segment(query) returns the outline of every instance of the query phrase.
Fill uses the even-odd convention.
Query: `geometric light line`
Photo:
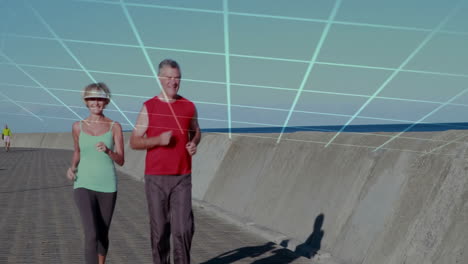
[[[122,9],[135,36],[143,53],[146,60],[152,72],[157,83],[160,88],[163,95],[166,100],[169,101],[167,95],[162,86],[158,77],[158,75],[151,60],[142,40],[133,20],[123,0],[120,0],[120,5]],[[173,108],[171,104],[169,102],[168,104],[169,108],[176,122],[181,133],[184,134],[184,132]]]
[[[287,112],[290,110],[286,109],[273,108],[245,105],[241,105],[233,104],[230,106],[234,107],[252,109],[264,110],[277,111]],[[308,114],[321,115],[339,117],[350,117],[350,115],[340,114],[326,113],[318,112],[300,111],[296,110],[295,112]],[[401,120],[372,117],[361,117],[364,118],[373,120],[409,123],[413,121],[407,120]],[[16,102],[22,103],[39,105],[44,106],[62,106],[57,104],[43,103],[33,102],[19,101],[17,100]],[[200,104],[205,104],[223,106],[228,105],[223,103],[218,103],[199,101],[194,101],[195,103]],[[52,90],[57,90],[71,92],[80,92],[74,90],[60,89],[48,88]],[[87,109],[81,106],[76,106],[70,105],[70,107],[74,108],[78,108]],[[137,113],[139,112],[127,111],[123,111],[126,113]],[[135,97],[131,95],[122,95],[122,94],[118,96]],[[109,109],[106,111],[117,111],[113,110]],[[142,98],[148,98],[147,96]],[[255,124],[261,124],[260,122]],[[277,126],[270,124],[268,125]],[[456,127],[461,127],[460,125]],[[228,120],[223,120],[226,121]]]
[[[451,102],[455,100],[464,94],[468,91],[468,88],[465,89],[453,97],[445,103],[436,108],[414,123],[402,131],[395,135],[390,139],[378,147],[373,151],[375,151],[379,150],[381,148],[397,138],[401,135],[409,130],[418,124],[441,109],[446,106]]]
[[[358,117],[366,119],[382,121],[398,122],[403,123],[411,123],[415,121],[413,120],[393,119],[389,118],[385,118],[362,116],[358,116]],[[348,114],[338,114],[318,112],[310,111],[298,110],[294,110],[295,113],[302,113],[309,114],[330,116],[343,117],[352,117]],[[237,107],[253,109],[258,109],[276,111],[288,111],[287,109],[262,107],[246,105],[231,104],[231,107]],[[422,102],[436,104],[443,104],[442,102],[426,101],[407,99],[396,98],[376,97],[377,98],[381,98],[391,100]],[[37,88],[41,89],[43,87],[18,84],[0,82],[0,85],[9,86],[29,88]],[[127,94],[113,93],[114,96],[119,96],[133,98],[139,98],[150,99],[151,97],[147,96],[143,96],[131,94]],[[215,102],[201,101],[194,100],[194,103],[208,105],[227,106],[227,104]],[[78,93],[81,91],[68,89],[59,88],[55,88],[45,87],[52,91],[58,91],[73,92]],[[463,128],[464,126],[432,124],[438,126],[446,126],[458,128]],[[459,104],[451,103],[452,106],[468,107],[468,104]],[[313,92],[315,91],[302,91],[307,92],[322,93],[321,91]],[[360,95],[350,95],[353,96],[358,96]],[[368,97],[366,96],[360,96],[362,97]],[[122,111],[125,113],[128,111]]]
[[[320,61],[316,61],[315,64],[332,66],[343,67],[378,70],[394,71],[398,68],[377,66],[373,66],[341,63]],[[277,61],[308,64],[310,61],[306,60],[292,59],[276,57],[260,56],[230,53],[230,57],[249,58],[253,59]],[[66,42],[86,44],[91,44],[117,47],[140,48],[140,45],[123,44],[104,42],[59,38],[63,41]],[[142,46],[146,49],[191,53],[196,54],[202,54],[220,56],[225,56],[225,53],[182,49],[147,46]],[[452,73],[439,72],[419,70],[401,69],[400,72],[417,73],[435,75],[468,78],[468,74]],[[56,40],[56,38],[15,34],[9,33],[11,34],[3,34],[3,35],[12,37],[33,39],[52,40]]]
[[[413,137],[400,136],[399,138],[424,141],[433,142],[447,143],[433,150],[433,151],[437,149],[452,143],[458,142],[459,139],[452,140],[450,141],[434,139],[423,138]],[[0,102],[7,102],[9,101],[21,107],[23,106],[19,104],[26,104],[46,106],[63,106],[59,104],[40,103],[36,102],[23,101],[15,100],[17,101],[11,100],[0,100]],[[274,124],[266,123],[250,122],[233,120],[233,123],[253,125],[272,127],[276,127],[278,125]],[[346,132],[349,134],[354,134],[374,136],[391,138],[391,135],[371,133],[369,132]],[[221,122],[228,122],[224,119],[206,118],[200,116],[199,119],[201,120]],[[40,115],[38,117],[48,118],[52,118],[68,120],[77,120],[73,118],[57,117],[48,116]],[[336,130],[316,128],[312,131],[330,132],[334,132]],[[311,130],[303,127],[294,126],[295,129],[300,130],[310,131]],[[71,106],[69,107],[80,109],[88,109],[83,106]],[[124,111],[126,113],[133,114],[137,114],[140,112],[134,111]],[[117,110],[107,109],[108,112],[118,112]],[[245,107],[250,108],[249,106],[238,105],[238,107]],[[462,126],[458,126],[458,127],[466,129],[466,127]],[[30,116],[25,114],[17,114],[19,115]],[[123,123],[122,124],[130,125],[131,124]],[[12,114],[10,113],[2,113],[5,114]],[[25,107],[24,109],[29,112]],[[74,92],[79,92],[78,90]],[[432,152],[431,150],[428,154]],[[467,136],[463,136],[462,138]]]
[[[5,54],[4,54],[2,50],[0,50],[0,55],[2,55],[4,57],[13,65],[27,76],[41,88],[46,92],[52,97],[59,102],[76,116],[81,119],[82,119],[80,115],[79,115],[74,111],[66,104],[59,98],[56,96],[48,89],[44,86],[37,80],[20,66],[9,57]]]
[[[45,121],[41,118],[45,118],[58,119],[69,120],[76,121],[76,119],[64,117],[60,117],[48,116],[40,115],[38,116],[37,116],[40,120],[44,122]],[[0,112],[0,115],[13,115],[22,116],[26,116],[30,117],[30,115],[18,113],[14,113]]]
[[[10,102],[16,105],[27,112],[31,115],[37,118],[41,121],[44,122],[44,120],[42,119],[37,115],[32,112],[15,101],[9,97],[4,94],[5,93],[0,92],[0,95],[5,98]]]
[[[345,21],[338,21],[336,20],[332,21],[325,19],[318,19],[286,16],[282,16],[263,14],[240,12],[228,12],[229,15],[245,16],[262,18],[266,18],[282,20],[300,21],[304,22],[327,23],[356,26],[363,27],[369,27],[387,29],[406,30],[411,31],[430,32],[432,29],[412,27],[402,26],[397,26],[381,24],[374,24],[357,22]],[[219,14],[223,14],[223,11],[219,10],[215,10],[194,8],[189,8],[170,6],[166,6],[151,4],[147,4],[133,3],[129,2],[124,4],[128,6],[174,10],[196,12]],[[85,2],[106,4],[113,5],[117,5],[118,3],[109,1],[97,0],[71,0],[77,2]],[[468,35],[468,32],[441,30],[440,32],[442,33],[458,35]]]
[[[462,135],[464,136],[461,136],[442,145],[432,149],[431,151],[427,152],[426,153],[421,156],[423,156],[431,154],[435,151],[451,144],[458,142],[463,138],[467,137],[467,135]]]
[[[40,115],[42,116],[35,116],[38,118],[42,121],[44,122],[45,121],[41,118],[49,118],[60,119],[71,120],[75,120],[77,119],[68,118],[56,117],[44,116]],[[15,113],[0,112],[0,115],[7,115],[24,116],[29,117],[31,116],[27,114]]]
[[[0,41],[0,50],[4,50],[5,46],[6,36],[5,34],[9,32],[8,31],[10,20],[10,12],[7,12],[7,14],[4,18],[3,20],[4,28],[4,32],[2,33],[2,37]],[[1,3],[5,5],[6,8],[6,0],[4,4],[3,2]]]
[[[234,121],[231,122],[236,123],[254,125],[258,125],[270,127],[274,127],[277,125],[265,123],[248,122],[232,120]],[[348,132],[349,134],[364,135],[372,136],[387,137],[393,137],[390,135],[381,134],[377,134],[366,132]],[[437,140],[425,138],[409,137],[399,137],[401,138],[405,138],[405,139],[422,141],[435,142],[446,142],[448,141],[441,140]],[[201,118],[203,120],[225,122],[226,120],[221,119],[217,119]],[[334,130],[324,129],[315,129],[312,131],[329,132],[334,132]],[[299,130],[311,131],[307,129],[299,127],[291,127]]]
[[[295,139],[293,139],[287,138],[283,140],[289,141],[306,143],[321,144],[325,145],[327,143],[325,142],[309,140]],[[233,133],[232,135],[234,136],[243,137],[262,138],[267,139],[276,139],[275,137],[254,135],[242,134]],[[374,146],[358,145],[349,144],[337,143],[331,143],[334,145],[348,147],[353,147],[366,148],[370,149],[375,147]],[[407,152],[421,154],[425,154],[425,153],[421,151],[403,149],[383,148],[386,150],[392,151]],[[435,154],[433,155],[448,156],[453,156],[457,154]],[[212,134],[223,134],[221,133],[217,133],[213,132]]]
[[[225,59],[225,65],[226,83],[227,103],[228,125],[228,134],[230,140],[231,138],[231,106],[230,73],[230,58],[229,37],[229,33],[228,4],[228,0],[223,0],[223,21],[224,29]]]
[[[231,122],[241,124],[256,125],[272,127],[277,125],[265,123],[248,122],[244,121],[238,121],[234,120]],[[403,138],[411,140],[417,140],[433,142],[442,142],[444,143],[448,141],[423,138],[411,137],[401,137],[399,138]],[[370,135],[368,136],[390,137],[392,135],[378,134],[363,132],[348,132],[349,134]],[[225,122],[228,120],[222,119],[209,118],[199,117],[200,120],[212,121],[221,122]],[[316,129],[313,131],[332,132],[335,130],[320,129]],[[138,112],[134,111],[124,111],[127,113],[138,114]],[[307,130],[307,129],[299,127],[292,127],[299,130]],[[85,109],[87,108],[82,106],[77,106],[76,108]],[[34,104],[33,102],[23,102],[26,103]],[[109,111],[114,112],[117,110],[106,110]]]
[[[254,109],[288,112],[288,109],[276,108],[264,107],[248,105],[231,104],[231,107]],[[352,116],[348,114],[338,114],[312,111],[294,110],[295,113],[300,113],[318,115],[339,117],[343,117],[348,118]],[[360,118],[379,121],[383,121],[405,123],[410,123],[415,122],[412,120],[395,119],[374,117],[363,116],[359,116]],[[16,84],[6,83],[0,82],[0,85],[7,86],[22,87],[27,88],[38,89],[42,89],[42,87]],[[210,105],[223,106],[227,106],[227,104],[223,103],[203,101],[194,100],[193,102],[197,104]],[[137,98],[150,99],[151,97],[146,96],[142,96],[130,94],[121,94],[115,93],[112,95],[117,96],[133,98]],[[449,124],[427,123],[436,126],[441,126],[457,128],[466,128],[466,126],[462,126]],[[49,90],[54,91],[61,91],[78,93],[81,91],[59,88],[49,88],[45,87]],[[128,111],[122,111],[125,113],[132,113],[134,112]],[[436,104],[441,104],[443,103],[433,102]],[[468,105],[461,105],[465,107],[468,107]],[[109,109],[108,109],[108,111],[114,111]],[[457,105],[455,104],[448,104],[451,105]],[[76,106],[70,106],[73,107],[78,107]]]
[[[443,104],[443,102],[426,100],[416,99],[400,98],[396,97],[380,96],[376,96],[375,99],[392,100],[396,101],[413,102],[422,103],[439,104]],[[333,95],[345,96],[354,97],[369,98],[371,95],[355,94],[336,92],[332,92],[317,90],[303,90],[303,92],[310,93]],[[231,82],[230,84],[236,86],[252,87],[255,88],[276,90],[293,91],[297,92],[297,89],[284,87],[270,86],[236,83]],[[83,70],[79,69],[60,67],[48,66],[44,66],[29,64],[18,64],[16,65],[27,67],[47,69],[61,70],[74,71],[82,72]],[[87,70],[92,73],[107,74],[123,76],[137,77],[146,78],[155,78],[150,75],[143,75],[123,73],[113,72],[100,71],[96,70]],[[226,85],[226,82],[199,80],[189,79],[183,78],[180,80],[191,82],[201,83],[214,84]],[[468,104],[455,103],[451,103],[452,106],[468,107]],[[0,62],[0,65],[14,65],[14,64],[6,62]],[[113,94],[118,95],[136,97],[140,96],[121,94]],[[0,83],[6,85],[19,86],[16,84],[4,83]],[[54,90],[60,90],[57,88],[48,88]],[[30,85],[25,87],[31,87]],[[73,91],[71,90],[65,90],[68,91]]]
[[[240,54],[236,54],[232,53],[231,55],[232,57],[245,58],[253,59],[266,60],[279,61],[297,63],[308,63],[311,61],[296,59],[292,59],[276,57],[262,56],[250,55]],[[213,53],[213,54],[210,55],[218,55]],[[158,47],[153,47],[156,48]]]
[[[292,88],[273,86],[258,85],[241,83],[235,83],[231,82],[230,84],[236,86],[240,86],[257,88],[264,89],[280,90],[289,91],[297,91],[297,88]],[[415,102],[424,103],[439,104],[443,104],[443,102],[426,100],[416,99],[400,98],[396,97],[380,96],[376,96],[375,99],[394,100],[398,101]],[[334,95],[355,97],[368,98],[370,97],[370,95],[358,94],[354,94],[338,92],[332,92],[317,90],[303,90],[303,92],[312,93]],[[88,72],[94,73],[115,75],[124,76],[134,77],[149,78],[155,78],[151,75],[146,75],[125,73],[113,72],[102,71],[96,70],[88,70]],[[61,70],[82,72],[82,69],[69,68],[52,66],[46,66],[30,64],[16,64],[20,66],[37,68],[48,69]],[[183,78],[180,79],[184,81],[202,83],[213,84],[226,85],[226,82],[217,81],[199,80]],[[461,106],[466,107],[468,104],[453,103],[450,105],[457,106]],[[0,65],[13,65],[12,63],[4,62],[0,62]],[[468,75],[464,75],[463,77],[468,77]],[[316,64],[320,64],[317,61]]]
[[[458,139],[450,141],[433,139],[412,137],[408,137],[400,136],[399,138],[432,142],[448,143],[441,146],[441,147],[458,141]],[[251,122],[232,120],[233,123],[261,126],[274,127],[278,125],[266,123]],[[347,132],[350,134],[355,134],[372,136],[385,137],[391,138],[393,136],[382,134],[378,134],[367,132]],[[33,102],[21,101],[16,101],[16,103],[25,104],[29,104],[47,106],[62,106],[55,104],[50,104]],[[200,116],[199,119],[201,120],[221,122],[225,122],[228,121],[224,119],[206,118]],[[53,118],[71,120],[77,120],[72,118],[55,117],[47,116],[38,116],[40,117],[49,118]],[[312,131],[330,132],[334,132],[336,130],[324,129],[317,128]],[[306,128],[300,127],[291,127],[300,130],[304,130],[309,131],[311,130]],[[70,107],[81,109],[88,109],[83,106],[72,106]],[[134,111],[124,111],[125,113],[138,114],[138,112]],[[118,111],[109,109],[106,111],[112,112],[116,112]],[[7,99],[3,101],[8,101]]]
[[[367,69],[380,70],[392,71],[396,70],[396,68],[386,67],[370,66],[362,65],[351,64],[339,63],[323,62],[319,61],[315,64],[334,66],[342,67],[357,68]],[[421,70],[401,69],[400,72],[412,73],[416,73],[432,75],[436,75],[454,77],[461,77],[468,78],[468,74],[449,73],[443,72],[427,71]]]
[[[63,41],[68,42],[80,44],[89,44],[107,46],[119,47],[128,48],[140,48],[140,45],[127,44],[108,42],[84,40],[61,38]],[[157,47],[149,46],[143,46],[144,48],[149,49],[168,51],[184,52],[189,53],[199,54],[212,55],[224,56],[224,53],[195,50],[180,49],[172,48]],[[9,33],[7,34],[2,34],[2,35],[11,37],[24,38],[44,40],[55,40],[55,38],[39,36],[35,36],[19,34]],[[301,62],[300,60],[297,62]]]
[[[32,10],[35,15],[47,29],[52,36],[53,36],[55,40],[59,42],[59,43],[79,66],[86,74],[92,81],[93,83],[97,83],[97,81],[84,66],[76,56],[56,33],[35,8],[27,1],[25,1],[26,5]],[[115,100],[111,100],[110,102],[119,112],[125,119],[128,123],[134,126],[132,122],[129,119],[121,110],[118,105],[113,101]]]
[[[313,55],[305,74],[300,86],[295,97],[292,105],[277,140],[277,143],[279,143],[284,132],[288,124],[294,110],[307,81],[319,54],[323,44],[328,34],[330,28],[332,24],[331,23],[335,18],[339,8],[342,0],[336,0],[335,4],[331,13],[329,17],[329,21],[326,25],[322,33],[318,44],[314,51]]]
[[[329,23],[339,25],[345,25],[363,27],[369,27],[383,29],[405,30],[408,31],[431,32],[431,29],[412,27],[398,26],[379,24],[374,24],[357,22],[353,22],[333,20],[320,19],[306,18],[272,15],[262,14],[239,12],[231,12],[228,14],[232,15],[252,17],[265,18],[283,20],[297,21],[306,22],[325,23]],[[468,35],[468,32],[442,31],[445,33],[461,35]]]
[[[220,11],[206,9],[190,8],[181,7],[167,6],[151,4],[142,4],[129,2],[127,3],[122,3],[127,6],[151,8],[164,9],[183,11],[197,12],[208,13],[214,13],[218,14],[223,13]],[[71,1],[78,2],[84,2],[97,3],[115,5],[119,5],[119,2],[115,2],[98,0],[73,0]]]
[[[433,142],[438,142],[449,143],[448,141],[444,140],[425,138],[411,137],[405,136],[401,136],[400,138],[412,140],[424,141]],[[347,132],[348,134],[361,135],[371,136],[382,137],[393,137],[390,135],[383,134],[379,134],[368,132]],[[333,132],[336,130],[324,129],[315,129],[312,131],[329,132]],[[290,127],[298,130],[311,131],[310,129],[299,127]],[[456,140],[453,142],[457,142]]]
[[[259,88],[279,90],[297,91],[297,88],[293,88],[274,86],[259,85],[240,83],[235,83],[231,82],[230,85],[241,86]],[[102,71],[98,70],[88,70],[88,72],[93,73],[105,74],[114,75],[134,77],[149,78],[155,78],[151,75],[138,74],[115,72]],[[82,72],[82,69],[62,67],[30,64],[18,64],[19,66],[23,66],[37,68],[50,69]],[[371,96],[369,95],[357,94],[344,93],[340,92],[330,92],[318,90],[305,90],[302,92],[308,92],[324,94],[338,95],[359,97],[368,98]],[[444,73],[428,72],[408,70],[403,70],[399,72],[410,72],[439,75],[446,76],[461,77],[468,78],[468,75],[464,74],[456,74]],[[376,99],[387,99],[418,102],[429,103],[442,103],[440,102],[423,100],[413,99],[409,99],[393,97],[387,97],[377,96]],[[184,81],[203,83],[226,85],[226,82],[219,81],[199,80],[184,78],[180,79]],[[4,62],[0,62],[0,65],[13,65],[12,63]],[[397,70],[388,68],[387,70],[391,71]],[[232,54],[229,56],[233,57],[236,56]],[[317,62],[315,64],[321,64],[323,63]]]
[[[371,101],[377,97],[377,96],[398,74],[425,46],[446,24],[458,10],[460,6],[459,2],[451,11],[448,16],[445,17],[424,39],[417,47],[403,62],[384,82],[362,106],[358,110],[346,123],[329,141],[325,147],[328,147],[333,141],[333,140],[337,138],[340,133],[344,131],[347,126],[369,105]]]

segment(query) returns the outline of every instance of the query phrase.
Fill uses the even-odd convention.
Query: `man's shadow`
[[[308,258],[313,258],[321,248],[321,242],[324,236],[324,231],[322,230],[324,219],[324,214],[321,214],[316,217],[314,224],[313,232],[304,243],[296,247],[295,253]]]
[[[321,214],[316,217],[314,224],[314,228],[312,233],[305,242],[297,246],[294,253],[289,250],[285,248],[288,244],[288,240],[283,241],[279,244],[284,248],[280,248],[273,251],[271,256],[253,261],[251,264],[258,264],[281,263],[290,263],[297,259],[301,257],[313,258],[321,248],[321,242],[324,236],[324,232],[322,228],[324,220],[324,214]]]
[[[275,243],[271,242],[258,246],[249,246],[240,248],[226,252],[214,258],[199,264],[225,264],[234,263],[242,259],[249,258],[256,258],[268,252],[272,253],[272,255],[264,258],[258,259],[253,261],[252,264],[290,263],[302,256],[303,257],[311,258],[317,254],[321,247],[321,241],[324,235],[322,228],[324,220],[324,215],[320,214],[315,220],[313,232],[312,233],[305,242],[297,246],[295,251],[293,252],[285,248],[278,248]],[[287,247],[289,241],[287,240],[281,242],[281,246]]]

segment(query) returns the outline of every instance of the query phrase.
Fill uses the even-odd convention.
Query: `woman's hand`
[[[75,181],[76,177],[76,173],[77,169],[75,168],[70,168],[72,167],[68,168],[67,173],[67,178],[72,181]]]
[[[106,143],[100,142],[98,142],[95,146],[97,151],[106,153],[106,155],[109,151],[108,147],[104,144]]]

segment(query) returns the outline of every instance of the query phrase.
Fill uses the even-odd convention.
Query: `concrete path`
[[[31,149],[13,149],[7,153],[0,147],[0,263],[68,263],[83,263],[82,226],[73,200],[71,183],[65,178],[65,172],[71,159],[71,152],[63,150]],[[251,234],[242,228],[230,224],[200,207],[194,207],[196,230],[192,248],[192,263],[214,264],[245,263],[264,264],[269,263],[293,264],[312,263],[310,259],[300,257],[292,252]],[[148,217],[143,184],[119,172],[119,189],[116,208],[111,228],[110,239],[111,243],[107,263],[151,263]]]

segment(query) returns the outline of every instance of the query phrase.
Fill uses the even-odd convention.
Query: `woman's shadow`
[[[253,261],[252,264],[290,263],[301,257],[305,257],[310,258],[314,257],[321,248],[321,244],[324,234],[322,228],[324,220],[324,215],[322,213],[316,217],[312,234],[307,239],[305,242],[297,246],[295,251],[293,252],[285,248],[278,248],[275,243],[271,242],[258,246],[249,246],[240,248],[226,252],[214,258],[199,264],[225,264],[234,263],[239,260],[247,258],[256,258],[268,252],[272,253],[272,255],[264,258],[258,259]],[[281,246],[287,247],[289,241],[287,240],[281,242]]]
[[[266,244],[258,246],[252,246],[244,247],[229,251],[222,254],[214,258],[199,264],[223,264],[234,263],[237,261],[248,257],[253,258],[257,257],[275,248],[275,243],[271,242],[266,243]]]

